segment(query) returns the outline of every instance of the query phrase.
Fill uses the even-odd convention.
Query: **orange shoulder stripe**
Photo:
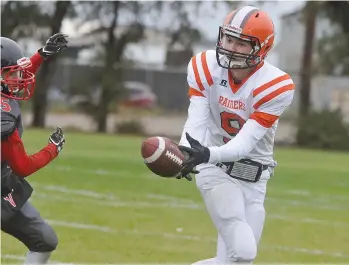
[[[257,109],[263,104],[273,99],[283,93],[290,90],[293,90],[295,86],[294,84],[291,84],[284,86],[274,91],[260,99],[259,101],[255,103],[253,107],[256,109]]]
[[[201,54],[201,59],[202,63],[205,76],[209,86],[213,85],[213,80],[208,67],[206,56],[206,51],[202,53]]]
[[[203,91],[205,89],[201,81],[200,76],[198,70],[196,58],[196,56],[193,56],[192,59],[192,65],[194,72],[195,79],[197,83],[200,90]]]
[[[189,97],[194,96],[198,96],[205,97],[204,94],[197,90],[191,87],[189,87],[189,91],[188,93]]]
[[[279,117],[279,116],[274,115],[266,113],[260,112],[254,112],[250,117],[250,118],[255,120],[256,121],[262,126],[266,128],[271,128],[274,123]]]
[[[286,75],[281,76],[266,83],[259,87],[253,91],[253,97],[257,96],[259,94],[265,90],[278,83],[291,78],[288,74],[284,74]]]

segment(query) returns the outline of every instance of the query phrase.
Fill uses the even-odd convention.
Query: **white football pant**
[[[257,245],[260,240],[264,224],[265,216],[264,202],[267,182],[270,177],[269,170],[262,171],[261,179],[256,183],[246,182],[235,179],[224,173],[222,169],[210,164],[205,164],[198,167],[199,173],[196,177],[196,184],[202,195],[208,212],[218,232],[217,249],[217,254],[216,258],[197,262],[196,265],[213,264],[228,264],[251,263],[255,258],[257,254]]]

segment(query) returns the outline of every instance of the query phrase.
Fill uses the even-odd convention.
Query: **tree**
[[[318,49],[320,52],[320,65],[331,74],[338,70],[337,66],[342,66],[341,73],[349,73],[349,53],[348,49],[349,39],[349,6],[348,2],[331,2],[307,2],[304,7],[303,10],[305,25],[305,37],[302,64],[300,75],[301,77],[299,114],[299,126],[297,134],[297,143],[301,145],[304,138],[304,124],[308,126],[308,122],[304,123],[307,119],[311,109],[310,98],[311,78],[314,71],[312,63],[313,45],[315,41],[315,35],[316,19],[320,16],[329,18],[334,24],[332,28],[333,36],[327,36],[319,42],[320,46]]]
[[[312,67],[312,60],[314,41],[315,29],[315,25],[318,9],[319,2],[308,1],[305,6],[303,12],[305,24],[305,33],[303,55],[300,73],[300,95],[299,112],[299,116],[305,116],[308,114],[310,106],[310,91],[311,87]]]
[[[174,14],[175,20],[179,24],[176,28],[173,22],[172,27],[167,29],[169,39],[170,39],[167,45],[166,64],[167,65],[179,66],[186,65],[190,59],[193,55],[193,43],[201,39],[201,34],[199,30],[194,27],[189,18],[189,15],[187,10],[189,5],[190,5],[196,9],[200,7],[201,2],[187,2],[177,1],[168,3],[170,9]]]
[[[193,44],[204,39],[205,34],[204,34],[196,27],[199,26],[195,23],[201,16],[217,16],[215,11],[219,8],[226,8],[228,13],[242,2],[238,1],[231,2],[231,1],[214,2],[196,1],[175,1],[173,2],[168,2],[162,6],[172,19],[170,25],[164,30],[167,32],[169,39],[167,46],[166,65],[181,66],[187,65],[188,62],[193,55]],[[203,8],[206,10],[201,10]]]
[[[199,34],[189,19],[190,13],[186,7],[193,5],[198,7],[201,2],[195,3],[190,3],[154,2],[128,2],[124,1],[116,2],[99,2],[80,2],[78,8],[80,23],[98,22],[98,24],[95,29],[84,36],[93,35],[94,37],[96,49],[102,44],[102,52],[98,54],[99,60],[103,65],[100,73],[95,71],[89,80],[82,80],[82,83],[89,83],[96,88],[89,91],[89,98],[94,100],[92,93],[98,96],[97,104],[93,103],[93,100],[84,103],[83,109],[94,118],[97,123],[97,132],[105,132],[107,118],[112,104],[117,103],[123,93],[122,80],[122,70],[125,64],[124,53],[128,44],[135,42],[139,42],[143,37],[145,27],[152,28],[156,28],[168,35],[170,40],[169,47],[173,46],[175,43],[179,43],[186,47],[190,47],[193,41],[198,38]],[[159,16],[166,8],[166,17],[170,24],[166,26],[159,22]],[[156,23],[152,26],[146,18],[150,14],[156,14]],[[120,15],[127,13],[129,18],[128,21],[120,25]],[[195,20],[195,17],[191,16],[191,20]],[[94,93],[97,88],[99,93]]]
[[[39,88],[34,94],[33,99],[33,109],[32,107],[33,114],[32,127],[45,127],[45,119],[47,107],[47,93],[49,88],[50,82],[50,78],[51,70],[54,65],[58,57],[54,56],[45,61],[41,68],[38,78],[37,84]],[[71,5],[71,1],[56,1],[55,6],[55,10],[53,15],[49,22],[49,26],[51,34],[50,35],[60,32],[62,22],[67,13],[69,8]]]
[[[7,37],[12,39],[17,40],[24,37],[37,37],[37,28],[46,26],[51,16],[47,13],[42,12],[42,8],[40,6],[37,2],[15,1],[1,1],[1,36]],[[45,5],[45,3],[41,3],[41,5]]]
[[[70,1],[58,1],[53,3],[49,1],[42,2],[5,1],[1,3],[1,16],[2,14],[1,27],[2,35],[18,41],[23,38],[42,41],[47,39],[50,36],[60,31],[63,19],[67,14],[71,5]],[[56,58],[49,58],[42,66],[37,77],[37,86],[39,87],[33,97],[33,118],[32,125],[36,127],[44,127],[45,123],[45,117],[47,106],[47,92],[49,84],[50,74],[50,70],[54,64]],[[53,8],[53,12],[49,10]]]
[[[313,52],[314,50],[316,19],[320,16],[329,18],[340,29],[333,28],[334,35],[325,37],[325,38],[319,41],[320,61],[323,70],[325,69],[327,73],[333,73],[336,69],[337,66],[341,66],[342,73],[349,73],[349,51],[348,47],[349,43],[349,2],[313,2],[311,1],[306,3],[302,11],[304,16],[305,30],[305,37],[302,64],[300,74],[301,78],[299,116],[305,116],[308,114],[310,107],[310,99],[311,77],[314,72],[313,65]]]
[[[329,1],[320,3],[319,18],[328,18],[331,22],[331,33],[322,37],[317,44],[317,49],[319,57],[317,72],[334,75],[349,75],[349,2],[343,1]]]
[[[84,36],[95,35],[96,46],[102,45],[102,53],[99,53],[99,58],[103,65],[98,80],[100,80],[99,84],[96,84],[97,89],[99,90],[97,104],[91,102],[85,105],[85,109],[91,114],[97,123],[97,132],[106,132],[107,117],[112,103],[118,102],[120,96],[123,92],[123,88],[121,84],[122,78],[123,55],[128,44],[134,42],[138,42],[143,36],[144,26],[140,18],[141,13],[145,13],[149,9],[151,4],[145,2],[101,1],[99,2],[81,2],[78,8],[81,15],[81,23],[87,23],[93,21],[98,21],[97,27]],[[126,25],[119,25],[119,16],[126,12],[131,13],[134,19]]]

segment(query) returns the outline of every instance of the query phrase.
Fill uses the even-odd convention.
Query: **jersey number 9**
[[[221,119],[221,127],[231,136],[236,136],[237,134],[241,129],[245,123],[246,121],[238,115],[233,113],[230,113],[225,111],[220,113]],[[223,136],[223,140],[226,144],[230,139],[229,139]]]

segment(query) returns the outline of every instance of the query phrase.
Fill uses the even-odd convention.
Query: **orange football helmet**
[[[264,59],[273,46],[275,33],[273,21],[266,12],[260,10],[253,6],[244,6],[229,13],[225,19],[223,25],[219,27],[219,32],[216,47],[216,55],[219,66],[229,69],[240,69],[251,68],[257,65],[264,60]],[[251,46],[251,52],[247,54],[231,50],[232,49],[227,48],[226,41],[227,38],[232,39],[239,39],[239,41],[248,42]]]

